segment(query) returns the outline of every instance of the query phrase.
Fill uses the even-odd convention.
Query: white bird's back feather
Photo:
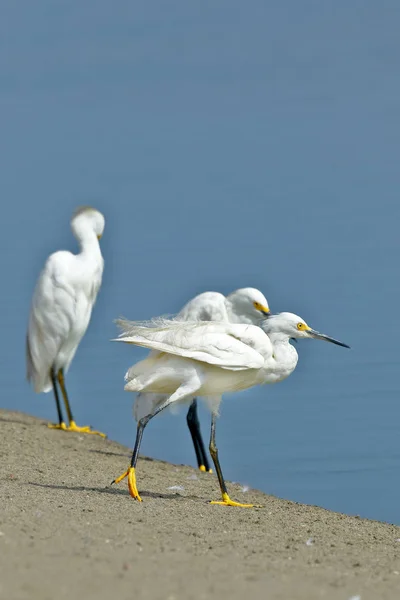
[[[250,325],[239,325],[227,323],[199,322],[182,322],[158,318],[146,323],[117,320],[118,325],[125,331],[115,341],[130,343],[173,355],[180,356],[232,370],[255,369],[262,367],[264,363],[264,356],[253,346],[247,343],[262,338],[264,345],[268,345],[269,339],[265,333],[258,327]]]
[[[226,297],[218,292],[205,292],[198,295],[189,301],[176,316],[174,320],[181,321],[204,321],[221,322],[244,323],[257,323],[260,316],[255,309],[253,305],[255,301],[267,307],[268,305],[267,301],[261,292],[253,288],[238,289]],[[166,397],[159,394],[145,393],[139,393],[135,400],[134,407],[134,412],[135,418],[139,415],[143,416],[152,412]],[[164,326],[162,317],[143,324],[152,327]],[[129,328],[129,322],[125,321],[125,324],[121,323],[120,324],[126,333]]]
[[[49,391],[51,387],[50,370],[64,340],[68,337],[74,313],[74,296],[73,292],[63,279],[63,271],[68,269],[68,265],[73,258],[72,254],[68,252],[57,252],[49,257],[39,278],[33,295],[26,342],[27,374],[28,380],[33,383],[36,392]]]
[[[183,321],[229,321],[225,299],[224,295],[217,292],[204,292],[191,299],[181,310],[176,316],[174,320]],[[166,395],[147,392],[140,393],[136,396],[133,409],[134,417],[137,422],[141,418],[153,412],[167,397]],[[162,325],[162,320],[153,319],[154,326]],[[122,320],[120,324],[125,323],[125,326],[129,328],[129,322]]]
[[[181,310],[176,317],[177,320],[192,321],[229,321],[228,316],[225,297],[221,294],[217,292],[204,292],[190,300]]]

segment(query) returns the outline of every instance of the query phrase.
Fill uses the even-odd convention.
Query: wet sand
[[[44,422],[24,414],[0,411],[1,482],[0,487],[0,598],[6,600],[46,600],[74,598],[105,600],[114,597],[120,599],[179,600],[225,598],[232,600],[247,598],[294,600],[346,600],[359,596],[363,600],[400,599],[400,527],[335,513],[316,507],[297,504],[252,490],[244,492],[239,485],[228,485],[233,500],[263,504],[263,509],[241,509],[209,505],[208,500],[219,499],[217,480],[214,475],[201,473],[191,467],[175,465],[142,457],[138,463],[138,487],[144,503],[137,503],[129,496],[126,483],[107,488],[109,482],[124,471],[129,464],[130,450],[114,442],[93,436],[49,430]]]

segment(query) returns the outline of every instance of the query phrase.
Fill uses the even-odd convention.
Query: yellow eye
[[[300,322],[297,325],[297,329],[301,331],[302,331],[306,330],[306,325],[304,323]]]

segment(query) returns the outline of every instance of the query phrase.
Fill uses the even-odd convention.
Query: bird
[[[71,409],[66,389],[65,376],[80,342],[88,327],[93,307],[101,285],[104,263],[99,242],[105,228],[105,219],[102,213],[91,207],[86,206],[77,208],[71,219],[71,229],[80,247],[80,251],[77,255],[67,251],[57,251],[49,256],[35,286],[31,304],[26,341],[26,372],[28,381],[32,384],[36,393],[53,391],[56,404],[58,424],[49,424],[50,428],[82,433],[95,434],[105,437],[103,433],[92,430],[89,426],[80,427],[76,424]],[[58,382],[64,402],[69,423],[67,426],[62,413],[57,384]]]
[[[123,332],[114,341],[138,345],[158,352],[131,366],[126,375],[125,391],[144,391],[167,394],[166,400],[151,414],[143,417],[138,422],[136,439],[130,466],[123,474],[111,483],[118,483],[127,477],[130,496],[141,502],[136,481],[136,464],[144,429],[151,419],[171,404],[184,402],[196,395],[203,398],[211,412],[211,430],[209,450],[213,460],[222,496],[222,501],[211,501],[212,504],[249,508],[255,505],[234,502],[229,496],[219,461],[215,432],[219,406],[224,393],[241,391],[260,384],[281,382],[293,372],[298,362],[298,353],[289,340],[305,338],[320,339],[347,348],[348,345],[313,329],[298,315],[286,312],[270,316],[259,326],[221,322],[182,322],[160,318],[145,322],[136,322],[118,319],[117,324]]]
[[[209,291],[200,294],[188,301],[174,319],[181,321],[218,321],[247,324],[259,324],[264,317],[268,315],[270,311],[267,299],[258,289],[249,287],[238,289],[226,296],[218,292]],[[205,472],[212,472],[208,459],[201,433],[196,398],[192,399],[187,415],[187,424],[191,435],[199,470]],[[136,396],[134,407],[134,417],[137,422],[143,417],[153,412],[166,398],[163,394],[141,393]]]

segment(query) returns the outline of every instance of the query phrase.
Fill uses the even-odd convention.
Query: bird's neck
[[[232,303],[230,299],[229,298],[225,298],[225,305],[229,321],[231,322],[235,322],[234,318],[236,317],[232,308]]]
[[[285,379],[293,372],[296,367],[298,359],[297,352],[289,342],[288,336],[284,336],[281,334],[272,334],[268,333],[272,346],[272,356],[266,360],[264,369],[260,371],[260,375],[261,383],[276,383]]]
[[[273,346],[273,355],[275,360],[281,365],[293,370],[297,363],[298,359],[298,355],[296,350],[290,343],[290,337],[282,333],[268,333],[268,337],[269,337]]]
[[[80,255],[86,258],[101,262],[102,260],[102,256],[99,242],[97,237],[95,233],[91,230],[89,231],[85,231],[82,235],[76,236],[79,244],[80,250]]]
[[[225,299],[225,304],[229,321],[229,322],[233,323],[246,324],[253,324],[253,320],[242,312],[239,307],[235,305],[229,297]]]

